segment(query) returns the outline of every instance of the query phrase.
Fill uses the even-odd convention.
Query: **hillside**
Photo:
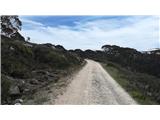
[[[72,54],[59,45],[56,46],[51,44],[35,44],[28,42],[24,41],[23,37],[16,37],[12,38],[6,37],[2,35],[1,38],[1,68],[2,68],[1,72],[2,76],[1,75],[2,91],[2,104],[15,104],[15,100],[20,98],[23,96],[27,96],[28,94],[32,94],[37,90],[42,87],[45,86],[51,82],[58,82],[59,78],[62,76],[69,74],[70,73],[72,69],[76,69],[83,63],[83,59],[82,59],[75,54]]]
[[[105,45],[101,47],[104,50],[99,50],[95,51],[91,50],[87,50],[83,51],[79,49],[73,50],[71,50],[72,53],[76,53],[77,54],[83,58],[87,58],[92,59],[101,63],[104,67],[117,82],[135,99],[141,104],[160,104],[160,88],[159,90],[160,82],[160,54],[159,56],[160,50],[158,49],[152,51],[142,52],[140,52],[131,48],[125,48],[114,45]]]
[[[71,50],[67,50],[62,46],[58,45],[46,44],[37,44],[25,41],[25,39],[19,33],[10,38],[2,35],[1,37],[2,57],[2,61],[1,65],[2,69],[2,104],[15,104],[19,100],[26,98],[31,95],[45,87],[51,83],[57,83],[62,76],[66,76],[78,68],[84,63],[84,59],[88,58],[102,63],[107,70],[127,92],[141,104],[160,104],[160,99],[159,97],[160,93],[159,89],[160,81],[159,76],[160,66],[160,62],[159,50],[143,52],[140,52],[134,49],[128,48],[123,48],[118,46],[114,46],[106,45],[102,47],[102,51],[98,51],[88,50],[82,51],[81,49]]]

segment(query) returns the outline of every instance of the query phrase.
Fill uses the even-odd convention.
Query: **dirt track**
[[[59,95],[57,99],[56,99],[54,103],[57,104],[70,104],[79,105],[86,104],[84,105],[93,104],[137,104],[124,90],[113,78],[109,75],[99,63],[91,60],[87,60],[87,64],[75,75],[74,74],[72,82],[67,86],[66,92],[63,93],[63,95]]]

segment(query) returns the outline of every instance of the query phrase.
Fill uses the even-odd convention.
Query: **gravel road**
[[[72,81],[68,86],[66,90],[63,94],[58,96],[54,103],[62,105],[62,104],[81,105],[87,105],[91,104],[93,105],[98,104],[102,105],[106,104],[113,105],[119,104],[122,105],[137,104],[129,95],[104,69],[99,63],[91,60],[86,60],[87,62],[85,66],[75,75],[73,76],[71,81]]]

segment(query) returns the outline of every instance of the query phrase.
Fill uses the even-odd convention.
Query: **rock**
[[[13,105],[21,105],[21,103],[16,103]]]
[[[11,46],[9,49],[13,51],[14,50],[16,50]]]
[[[22,84],[25,84],[25,82],[26,81],[22,80]]]
[[[45,73],[46,75],[50,75],[50,74],[47,70]]]
[[[148,89],[149,87],[149,85],[145,85],[145,89]]]
[[[10,95],[20,95],[21,94],[19,89],[18,86],[11,86],[9,90]]]
[[[37,85],[38,84],[38,80],[34,79],[31,79],[30,82],[30,84]]]
[[[33,73],[36,74],[34,73],[41,75],[46,75],[47,73],[47,71],[41,70],[35,70],[37,71],[32,71],[32,73]]]
[[[56,77],[56,75],[57,74],[46,71],[46,75],[48,75],[50,77]]]
[[[147,92],[148,97],[149,96],[152,96],[152,93],[151,92]]]
[[[28,47],[33,47],[33,45],[28,43],[23,44]]]
[[[18,86],[21,93],[23,93],[25,86],[26,86],[25,81],[20,79],[17,83],[18,85],[16,86]]]
[[[24,92],[29,92],[30,91],[27,87],[26,89],[25,87]]]
[[[21,99],[17,99],[16,98],[15,103],[23,103],[23,100]]]
[[[48,86],[47,85],[46,90],[50,90],[50,86]]]
[[[49,89],[48,93],[52,93],[51,89],[50,91]]]

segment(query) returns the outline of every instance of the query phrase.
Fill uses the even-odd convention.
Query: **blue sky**
[[[159,32],[159,16],[20,16],[20,20],[22,21],[22,29],[21,33],[26,37],[28,36],[31,38],[31,42],[40,43],[47,43],[58,44],[62,45],[67,49],[74,49],[79,48],[84,50],[87,49],[92,49],[94,50],[102,48],[100,47],[106,44],[117,45],[124,47],[130,47],[142,51],[160,47]]]

